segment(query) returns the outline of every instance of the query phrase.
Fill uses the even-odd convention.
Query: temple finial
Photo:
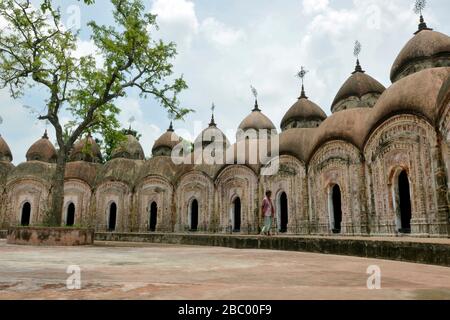
[[[169,127],[167,131],[170,132],[174,132],[173,123],[173,121],[170,121],[170,123]]]
[[[174,132],[173,125],[173,121],[176,117],[175,113],[171,110],[168,113],[168,117],[171,121],[170,120],[170,125],[167,131],[170,132]]]
[[[414,12],[419,15],[420,15],[420,22],[418,26],[418,31],[417,31],[413,34],[417,34],[424,30],[433,30],[430,28],[428,28],[423,16],[423,11],[426,7],[427,2],[425,1],[427,0],[416,0],[414,8]]]
[[[209,125],[211,127],[215,127],[216,125],[214,117],[215,105],[213,101],[211,108],[212,113],[211,117],[211,121]]]
[[[363,73],[365,72],[362,68],[360,64],[359,58],[360,52],[361,54],[362,47],[361,43],[357,40],[356,39],[354,46],[354,53],[353,53],[356,59],[357,59],[356,62],[355,70],[352,74],[359,72]]]
[[[251,88],[252,93],[255,99],[255,102],[254,109],[251,111],[255,112],[259,112],[261,111],[258,104],[258,93],[256,89],[252,86],[250,86]]]
[[[42,135],[42,139],[49,139],[48,136],[48,134],[47,129],[46,129],[43,136]]]
[[[304,80],[306,76],[306,75],[309,71],[304,68],[306,67],[302,66],[301,65],[301,70],[298,72],[297,76],[301,79],[302,85],[301,94],[299,98],[297,99],[303,99],[301,98],[308,99],[308,97],[306,95],[304,87]]]

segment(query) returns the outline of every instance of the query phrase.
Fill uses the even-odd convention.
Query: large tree
[[[114,24],[109,26],[99,25],[92,20],[87,26],[91,33],[91,38],[97,49],[97,53],[78,58],[74,56],[79,38],[79,32],[63,28],[60,10],[49,0],[42,0],[39,6],[33,6],[30,1],[18,0],[0,0],[0,18],[6,20],[7,27],[0,31],[0,87],[8,88],[13,98],[20,98],[29,87],[38,86],[41,91],[46,92],[47,97],[42,103],[45,107],[45,112],[39,116],[39,120],[48,121],[55,129],[58,149],[55,173],[51,188],[51,202],[44,223],[50,226],[60,226],[63,206],[65,166],[74,143],[86,132],[95,133],[114,134],[118,126],[117,116],[120,110],[114,105],[118,98],[125,97],[132,89],[137,90],[142,98],[151,96],[170,112],[181,118],[191,110],[181,107],[177,97],[187,86],[182,77],[178,78],[173,77],[173,66],[170,61],[176,56],[176,44],[153,40],[150,30],[157,28],[156,16],[146,12],[141,0],[112,0]],[[61,114],[70,115],[71,120],[66,127],[61,122]],[[91,4],[93,0],[85,0],[85,4]],[[99,56],[101,61],[95,61]]]

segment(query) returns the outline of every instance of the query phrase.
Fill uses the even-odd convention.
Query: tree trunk
[[[64,186],[65,170],[66,166],[67,158],[66,154],[64,150],[59,150],[57,157],[56,170],[52,181],[51,188],[51,205],[50,209],[47,213],[45,224],[52,227],[60,227],[62,223],[62,219],[64,196]]]

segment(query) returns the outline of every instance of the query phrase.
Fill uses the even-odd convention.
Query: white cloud
[[[245,38],[244,31],[231,28],[227,26],[223,23],[214,18],[210,17],[204,20],[201,25],[201,31],[204,35],[208,41],[212,43],[221,47],[228,47],[233,45]]]
[[[328,8],[329,2],[328,0],[303,0],[303,10],[304,10],[306,14],[311,14],[320,12]]]
[[[159,35],[168,40],[174,41],[178,44],[186,47],[190,47],[194,35],[198,33],[199,25],[195,10],[195,6],[193,2],[185,0],[154,0],[150,12],[157,15],[157,22],[160,28]]]
[[[93,40],[89,40],[87,41],[79,39],[76,44],[76,49],[72,54],[73,57],[79,59],[84,56],[92,55],[95,59],[97,68],[101,68],[104,64],[105,60],[101,54],[100,55],[98,49]]]

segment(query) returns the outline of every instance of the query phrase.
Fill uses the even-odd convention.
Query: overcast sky
[[[300,94],[300,81],[294,76],[303,64],[309,71],[305,85],[308,96],[330,115],[330,105],[340,87],[354,69],[353,45],[356,39],[364,45],[360,57],[364,70],[386,86],[390,86],[389,73],[395,57],[417,29],[418,17],[412,12],[413,0],[170,0],[144,0],[148,10],[158,15],[159,37],[177,43],[179,54],[174,62],[176,75],[183,74],[190,88],[180,96],[183,106],[197,110],[183,121],[175,122],[176,131],[188,139],[193,139],[209,121],[211,102],[216,102],[216,121],[231,141],[234,141],[234,131],[253,107],[253,101],[250,84],[258,89],[260,107],[278,128],[283,116]],[[38,90],[31,90],[22,100],[13,101],[7,91],[3,89],[0,93],[0,115],[3,119],[0,129],[0,133],[10,145],[16,165],[25,160],[25,154],[30,145],[42,135],[46,124],[37,122],[34,116],[22,106],[27,104],[42,111],[44,95]],[[117,102],[122,110],[120,121],[128,128],[130,117],[137,118],[131,125],[143,135],[141,141],[146,155],[150,156],[153,141],[168,128],[167,113],[151,99],[141,101],[135,92],[130,92],[129,96]],[[72,23],[78,9],[72,5],[79,6],[81,26],[79,54],[89,53],[93,50],[85,24],[93,19],[106,24],[112,23],[110,1],[98,0],[95,6],[87,7],[74,0],[60,0],[60,4],[67,24]],[[450,0],[429,0],[424,15],[429,27],[450,35]],[[50,138],[55,141],[53,130],[49,127]]]

